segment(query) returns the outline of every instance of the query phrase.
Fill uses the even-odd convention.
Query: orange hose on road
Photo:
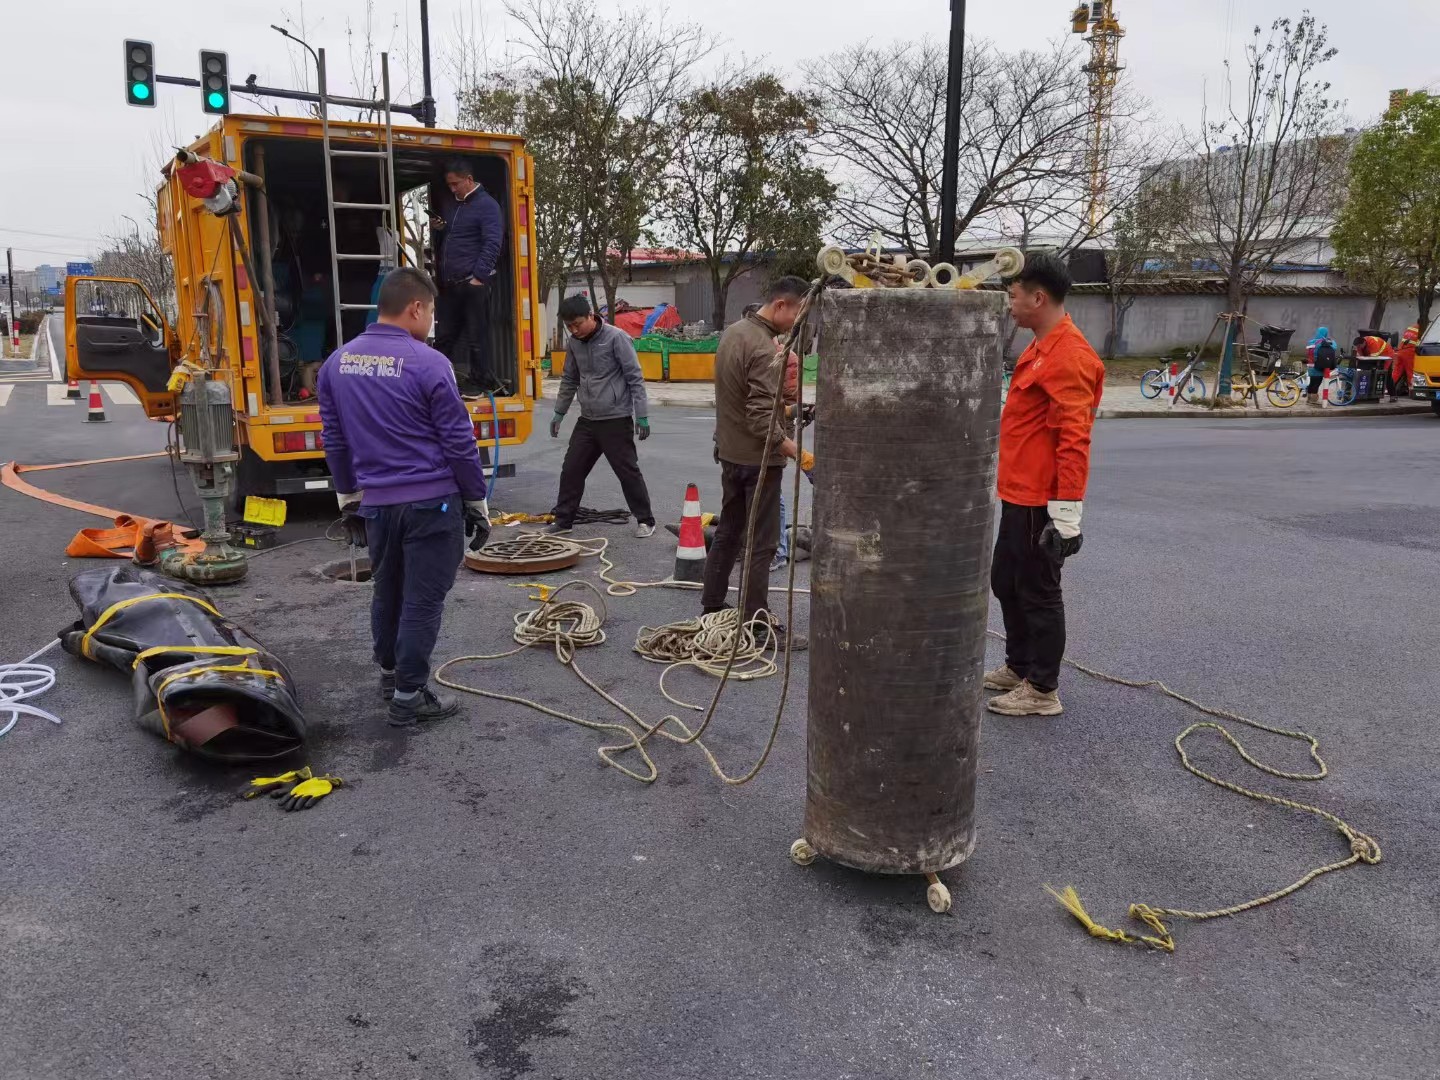
[[[101,464],[150,459],[169,456],[163,452],[33,466],[9,462],[0,467],[0,483],[18,493],[46,503],[109,519],[115,527],[108,529],[81,529],[67,547],[66,554],[72,557],[129,558],[145,526],[159,520],[141,517],[67,497],[37,487],[20,478],[20,473],[42,471]],[[203,541],[182,538],[177,529],[175,542],[182,550],[199,551],[204,549]]]

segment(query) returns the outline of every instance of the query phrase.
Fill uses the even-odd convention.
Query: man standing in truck
[[[446,596],[454,583],[468,535],[472,551],[482,547],[490,532],[486,487],[471,420],[446,357],[425,344],[434,322],[436,289],[425,272],[408,267],[394,270],[383,280],[377,299],[378,321],[329,357],[321,368],[318,379],[325,457],[334,479],[345,531],[351,544],[369,548],[373,585],[371,628],[381,688],[391,726],[407,727],[456,715],[459,704],[439,698],[428,686],[431,656],[440,629]]]
[[[441,286],[437,307],[436,347],[452,362],[463,394],[509,394],[509,389],[495,376],[490,353],[490,324],[494,310],[497,269],[505,236],[504,218],[497,200],[475,181],[473,165],[461,158],[446,163],[445,182],[451,196],[442,203],[440,216],[431,220],[438,232],[437,275]]]

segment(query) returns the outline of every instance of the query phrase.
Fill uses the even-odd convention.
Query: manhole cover
[[[572,542],[557,538],[537,536],[514,540],[497,541],[488,544],[478,552],[467,552],[464,559],[466,566],[477,572],[496,574],[536,574],[574,567],[584,552]]]
[[[366,557],[357,557],[353,565],[353,577],[351,560],[347,558],[326,563],[316,568],[316,573],[327,579],[337,581],[363,583],[371,581],[373,575],[370,560]]]

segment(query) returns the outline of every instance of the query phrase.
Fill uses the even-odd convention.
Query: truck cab
[[[1440,318],[1436,318],[1422,335],[1417,345],[1410,394],[1419,399],[1429,399],[1435,416],[1440,419]]]
[[[149,417],[167,420],[177,412],[169,377],[176,366],[203,357],[231,386],[239,455],[234,498],[333,490],[325,460],[314,377],[327,355],[374,320],[373,300],[380,278],[394,265],[430,266],[429,213],[445,195],[444,163],[460,157],[472,165],[477,181],[499,202],[507,227],[495,280],[488,351],[505,393],[467,402],[489,474],[514,472],[498,459],[529,436],[540,385],[538,273],[535,266],[533,164],[520,137],[330,120],[327,137],[320,119],[230,115],[187,150],[249,176],[233,213],[218,216],[183,188],[178,163],[168,165],[156,196],[160,243],[174,264],[174,296],[157,295],[138,280],[75,276],[66,280],[67,377],[119,381],[134,390]],[[389,206],[395,233],[378,228],[378,218],[344,206]],[[335,317],[337,292],[342,310],[338,334]]]

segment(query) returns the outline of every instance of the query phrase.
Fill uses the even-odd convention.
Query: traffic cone
[[[88,412],[86,423],[103,423],[108,422],[105,415],[103,403],[98,382],[91,379],[90,384]]]
[[[79,399],[81,395],[78,381],[74,379],[70,379],[67,383],[67,399]]]
[[[687,485],[676,551],[675,569],[673,576],[675,581],[703,583],[706,557],[706,549],[701,517],[700,499],[697,484]]]

